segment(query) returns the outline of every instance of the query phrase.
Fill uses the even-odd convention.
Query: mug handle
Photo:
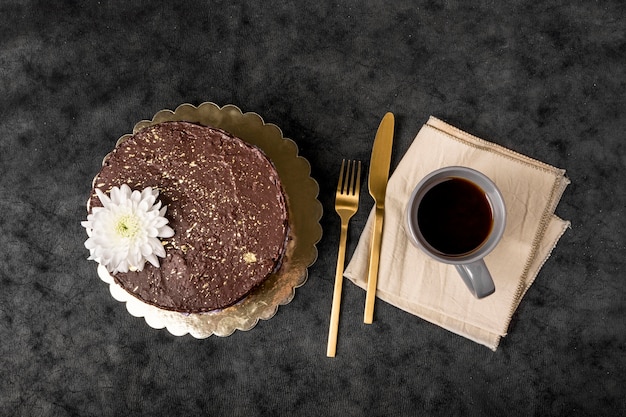
[[[484,261],[482,259],[468,264],[454,265],[468,288],[477,299],[483,298],[491,294],[495,291],[495,286],[492,278],[488,270]]]

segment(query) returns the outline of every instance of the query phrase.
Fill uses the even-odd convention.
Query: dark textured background
[[[224,415],[393,415],[626,416],[625,222],[626,186],[625,112],[626,10],[622,1],[347,1],[81,2],[5,1],[0,2],[0,414],[8,416]],[[202,101],[236,105],[280,126],[311,164],[325,212],[318,259],[292,303],[250,331],[198,340],[152,329],[111,298],[84,246],[85,203],[93,176],[118,137],[159,110]],[[339,225],[332,205],[341,157],[368,160],[375,129],[385,111],[394,111],[397,121],[392,170],[430,114],[475,134],[566,170],[572,181],[556,212],[573,223],[523,301],[497,353],[380,302],[373,326],[362,325],[364,292],[346,283],[337,359],[326,359],[325,352]],[[349,254],[353,250],[372,202],[367,193],[351,227]]]

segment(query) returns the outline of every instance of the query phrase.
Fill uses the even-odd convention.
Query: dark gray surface
[[[202,415],[399,415],[626,416],[626,338],[624,265],[626,184],[625,116],[626,11],[622,1],[335,2],[313,2],[53,2],[3,1],[0,5],[0,297],[0,415],[25,416]],[[143,320],[131,317],[100,282],[83,246],[85,207],[92,177],[117,138],[160,109],[205,101],[236,105],[280,126],[311,164],[325,212],[318,259],[292,303],[250,331],[200,341],[151,329]],[[392,170],[431,113],[474,134],[566,170],[572,181],[556,212],[572,224],[523,301],[497,353],[379,302],[373,326],[362,325],[363,291],[345,284],[337,359],[326,359],[325,349],[339,230],[333,195],[341,157],[368,160],[375,129],[385,111],[395,112],[397,122]],[[349,255],[353,249],[373,201],[366,195],[351,227]]]

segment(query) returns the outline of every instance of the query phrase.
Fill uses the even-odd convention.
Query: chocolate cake
[[[186,122],[164,122],[143,129],[122,142],[107,157],[93,184],[89,207],[102,206],[95,192],[96,187],[106,193],[113,187],[126,184],[132,189],[141,190],[148,186],[159,191],[159,200],[168,207],[166,216],[175,236],[162,241],[167,255],[160,259],[160,268],[147,263],[142,271],[114,273],[113,278],[121,287],[141,300],[163,309],[187,313],[206,312],[227,307],[242,299],[279,267],[285,250],[288,231],[286,200],[276,168],[261,150],[222,130]]]

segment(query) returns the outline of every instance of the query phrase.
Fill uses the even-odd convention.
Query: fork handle
[[[338,327],[342,290],[344,266],[345,262],[345,253],[347,237],[348,222],[342,219],[340,238],[334,287],[330,320],[330,324],[328,340],[327,353],[327,357],[334,357],[336,352],[336,348],[338,332]]]

